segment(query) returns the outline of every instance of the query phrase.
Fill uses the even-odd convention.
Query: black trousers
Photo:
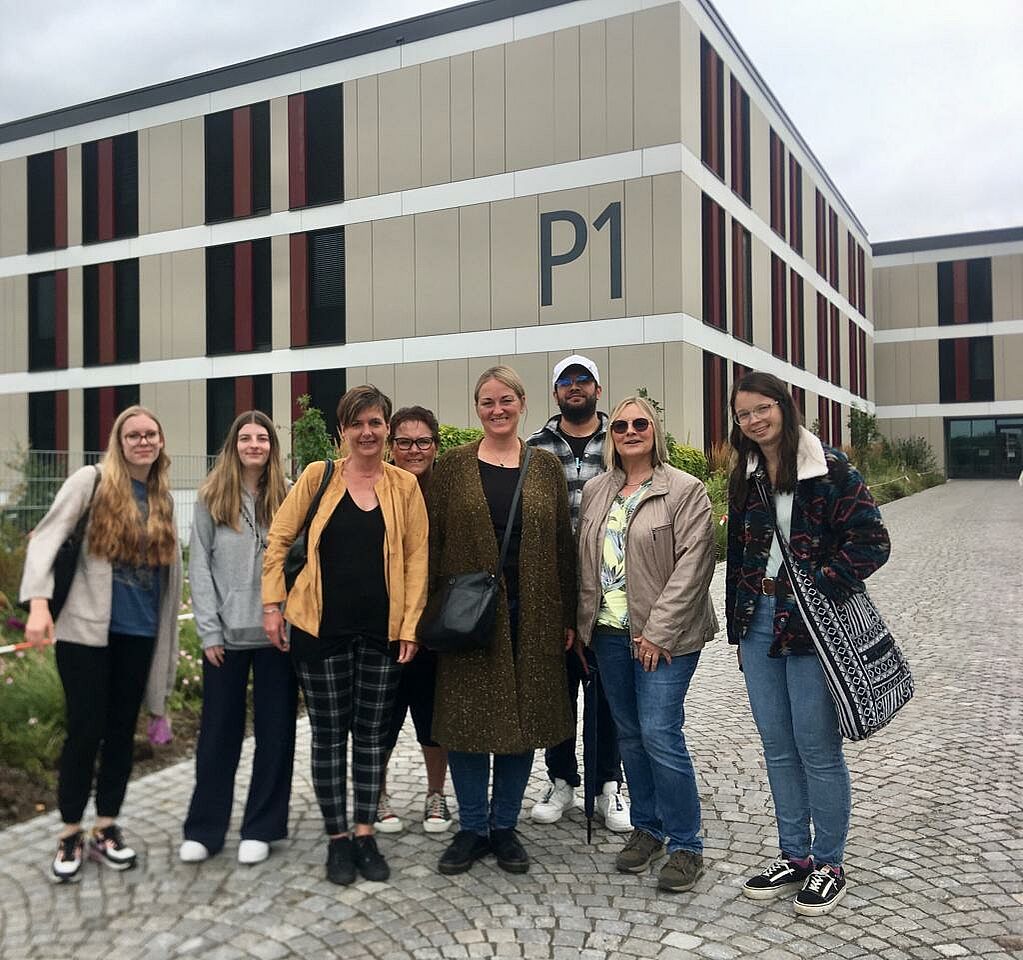
[[[596,696],[596,717],[589,716],[589,711],[584,709],[584,742],[588,741],[589,731],[593,722],[597,723],[596,783],[598,793],[603,783],[612,782],[622,783],[623,777],[616,730],[606,696],[598,673],[594,681],[597,685]],[[581,783],[576,754],[576,736],[545,750],[545,761],[549,777],[552,782],[556,778],[564,780],[573,787],[578,787]],[[569,700],[571,705],[574,726],[577,726],[578,695],[583,676],[582,667],[575,652],[570,650],[566,655]],[[587,647],[584,651],[591,671],[596,671],[596,661],[591,649]]]
[[[92,647],[64,640],[56,643],[56,665],[64,688],[67,734],[60,759],[58,789],[58,804],[64,823],[80,823],[90,795],[95,774],[97,816],[115,818],[119,814],[133,765],[133,743],[136,724],[147,682],[156,638],[109,633],[107,647]]]
[[[237,650],[225,649],[223,663],[218,667],[203,659],[203,705],[196,757],[196,784],[183,830],[184,838],[200,842],[213,854],[222,850],[231,815],[235,781],[245,730],[247,685],[251,671],[253,686],[253,719],[255,746],[251,778],[240,832],[241,838],[268,842],[286,838],[295,746],[297,682],[289,655],[270,647]]]

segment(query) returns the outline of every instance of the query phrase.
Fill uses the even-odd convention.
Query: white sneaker
[[[185,840],[181,845],[179,849],[179,858],[182,862],[189,863],[196,863],[204,861],[208,859],[210,855],[209,851],[202,843],[192,840]]]
[[[619,786],[616,782],[612,781],[604,784],[601,795],[595,799],[595,813],[605,821],[605,825],[610,831],[618,833],[630,832],[632,828],[630,808],[627,799],[621,794]]]
[[[566,810],[575,806],[575,789],[562,779],[558,778],[553,783],[548,785],[541,800],[534,804],[531,811],[531,818],[534,822],[547,824],[557,822]]]
[[[375,830],[384,833],[397,833],[402,831],[404,824],[392,808],[390,798],[388,794],[381,792],[379,796],[376,820],[374,824]]]
[[[257,864],[266,860],[270,854],[270,844],[264,841],[249,839],[242,839],[239,844],[237,857],[239,864]]]

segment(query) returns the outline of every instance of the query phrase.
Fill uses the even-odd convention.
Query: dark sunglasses
[[[594,378],[589,374],[583,373],[570,376],[562,376],[555,381],[555,386],[559,388],[563,388],[575,385],[582,386],[594,382]]]
[[[651,426],[651,422],[648,418],[640,417],[630,421],[623,419],[619,419],[612,422],[610,426],[613,433],[620,435],[624,435],[628,430],[630,426],[638,433],[644,433]]]

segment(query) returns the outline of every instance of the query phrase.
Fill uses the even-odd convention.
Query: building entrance
[[[948,478],[1016,478],[1023,467],[1023,415],[1006,417],[945,419],[946,462]]]

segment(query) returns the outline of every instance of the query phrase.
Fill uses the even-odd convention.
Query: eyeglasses
[[[610,426],[613,433],[620,435],[626,434],[630,426],[638,433],[644,433],[651,427],[651,421],[647,418],[640,417],[633,420],[618,419],[612,422]]]
[[[422,451],[429,450],[434,444],[434,438],[424,436],[416,438],[395,438],[392,442],[395,447],[406,452],[412,449],[413,445],[418,449]]]
[[[123,435],[123,440],[130,445],[138,445],[144,441],[147,443],[154,445],[158,442],[160,436],[157,431],[148,431],[143,433],[137,432],[131,432]]]
[[[576,374],[578,375],[566,376],[562,376],[555,380],[555,387],[560,388],[568,387],[574,385],[583,386],[595,381],[593,376],[587,373]]]
[[[748,423],[754,418],[763,419],[767,417],[771,411],[773,407],[779,405],[779,401],[771,401],[771,402],[758,405],[751,410],[744,410],[735,412],[733,419],[736,424],[741,425]]]

